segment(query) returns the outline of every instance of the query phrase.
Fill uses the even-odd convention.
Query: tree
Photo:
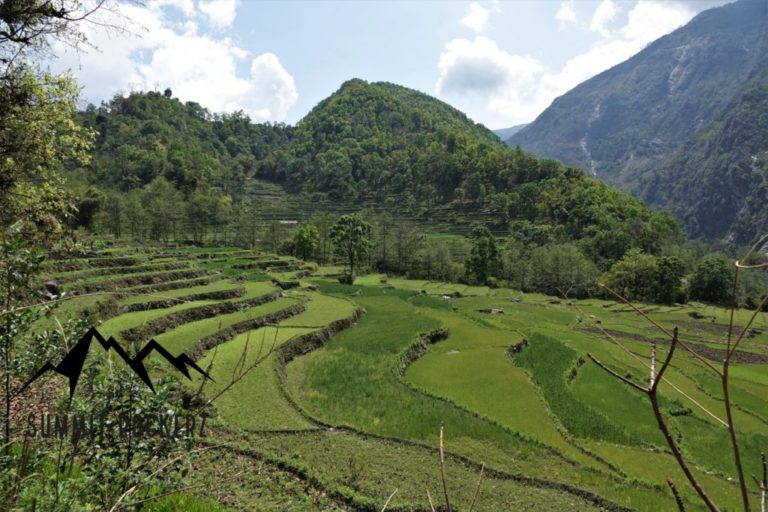
[[[416,252],[420,249],[424,242],[425,236],[414,223],[406,221],[402,221],[397,224],[394,232],[395,242],[395,250],[397,257],[397,273],[404,274]]]
[[[23,60],[36,54],[48,52],[51,42],[57,40],[76,48],[87,40],[78,27],[76,23],[92,17],[106,4],[104,0],[92,4],[93,9],[87,10],[79,0],[42,1],[38,0],[6,0],[0,4],[0,62],[4,67],[0,79],[7,78]],[[99,24],[104,24],[104,20],[100,20]]]
[[[589,294],[590,289],[593,285],[598,274],[596,266],[578,248],[571,244],[564,244],[537,248],[532,251],[530,261],[530,280],[534,289],[547,294],[554,295],[577,297],[583,297]]]
[[[154,240],[162,240],[167,242],[172,236],[176,239],[177,231],[177,222],[181,219],[182,205],[181,195],[164,177],[159,177],[154,180],[144,189],[143,193],[149,219],[150,237]]]
[[[690,290],[691,298],[722,305],[728,305],[731,300],[734,268],[732,262],[722,254],[711,254],[703,257],[696,266],[690,280]]]
[[[685,290],[681,284],[685,273],[685,265],[680,258],[673,256],[663,256],[657,259],[657,280],[656,301],[666,304],[671,304],[675,302],[686,302]]]
[[[78,125],[72,117],[76,107],[77,89],[71,78],[67,75],[56,77],[47,74],[39,78],[28,72],[19,73],[0,83],[0,204],[4,205],[0,212],[0,230],[21,219],[28,227],[25,234],[32,236],[44,225],[60,225],[68,213],[72,211],[72,202],[63,189],[61,179],[57,171],[62,161],[74,161],[84,164],[88,162],[93,133],[89,130]]]
[[[469,257],[466,262],[466,271],[469,276],[473,276],[476,282],[483,285],[488,284],[491,276],[497,274],[501,266],[500,259],[500,254],[495,239],[486,226],[477,226],[473,229],[471,237],[472,241],[472,246]]]
[[[96,187],[89,187],[79,198],[76,206],[75,221],[75,225],[84,227],[89,230],[93,230],[94,226],[94,220],[98,212],[104,209],[107,203],[107,195]]]
[[[349,266],[349,279],[353,282],[355,275],[355,269],[363,259],[367,258],[372,248],[371,235],[372,227],[358,214],[342,215],[337,222],[331,227],[331,239],[334,243],[336,254],[347,262]]]
[[[307,223],[302,223],[296,231],[294,235],[294,249],[299,257],[306,261],[316,253],[320,243],[320,236],[317,228],[315,225]]]
[[[653,256],[636,249],[628,250],[622,259],[611,266],[610,270],[601,276],[600,283],[629,300],[650,302],[655,301],[657,296],[659,271],[657,259]]]
[[[313,216],[310,222],[317,227],[319,236],[319,260],[322,262],[326,262],[329,258],[332,240],[330,234],[333,223],[333,217],[327,213],[320,213]]]

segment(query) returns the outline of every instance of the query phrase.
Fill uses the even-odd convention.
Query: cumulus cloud
[[[618,13],[617,5],[611,0],[603,0],[596,9],[593,15],[590,25],[590,30],[600,33],[604,37],[610,37],[610,32],[606,26],[615,18]]]
[[[439,95],[454,96],[482,96],[490,98],[496,109],[507,109],[511,105],[522,109],[526,101],[531,99],[529,91],[533,91],[536,78],[543,70],[541,63],[530,57],[514,55],[500,49],[495,42],[483,36],[476,36],[474,40],[462,39],[455,39],[447,43],[438,63],[440,74],[436,88]]]
[[[229,27],[234,21],[236,16],[237,0],[200,0],[198,5],[201,12],[207,17],[209,22],[215,27],[219,29]]]
[[[219,38],[200,32],[192,10],[187,20],[170,22],[164,7],[172,6],[183,13],[186,3],[182,0],[169,0],[162,6],[153,1],[149,7],[121,3],[119,10],[121,15],[132,21],[130,32],[103,31],[94,26],[86,27],[88,39],[101,50],[77,55],[63,47],[55,49],[59,59],[50,63],[58,72],[68,68],[77,70],[78,79],[84,89],[83,96],[93,102],[109,99],[114,93],[126,93],[132,91],[171,88],[174,95],[183,101],[194,101],[214,112],[244,111],[256,120],[283,121],[290,107],[298,101],[298,92],[293,78],[273,52],[253,55],[225,37]],[[137,32],[143,37],[136,37]]]
[[[629,12],[624,25],[608,33],[607,25],[618,15],[605,6],[601,15],[597,16],[600,6],[592,19],[593,28],[603,36],[586,51],[571,58],[558,70],[547,69],[538,59],[527,56],[510,54],[499,47],[493,40],[480,36],[471,41],[466,39],[455,39],[447,43],[438,60],[439,77],[436,84],[436,94],[454,102],[474,117],[485,119],[490,125],[505,126],[530,121],[556,98],[582,82],[636,54],[652,41],[687,23],[698,11],[695,4],[681,2],[671,3],[658,0],[638,0]],[[600,7],[610,4],[610,0],[605,0]]]
[[[484,30],[489,18],[490,11],[476,2],[472,2],[467,8],[465,16],[461,18],[460,23],[477,32],[481,32]]]
[[[569,24],[577,24],[577,15],[574,8],[573,0],[566,0],[561,3],[559,8],[555,15],[555,19],[559,22],[560,26],[562,27]]]

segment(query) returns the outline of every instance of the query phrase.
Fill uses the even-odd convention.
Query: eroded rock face
[[[768,103],[768,40],[764,36],[768,4],[763,0],[741,0],[701,13],[683,27],[655,41],[631,58],[584,82],[557,99],[533,122],[507,140],[508,145],[571,165],[579,166],[615,187],[640,197],[650,204],[668,209],[682,219],[690,236],[745,244],[763,232],[768,212],[764,199],[767,187],[763,184],[768,158],[762,156],[766,148],[766,122],[763,113]]]

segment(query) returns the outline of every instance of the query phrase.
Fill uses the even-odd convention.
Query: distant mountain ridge
[[[754,191],[751,184],[761,183],[767,169],[764,155],[768,147],[761,145],[766,124],[757,96],[765,83],[766,57],[768,53],[768,3],[764,0],[740,0],[734,3],[702,12],[685,26],[661,38],[633,57],[585,82],[554,101],[534,122],[507,140],[507,144],[573,165],[579,165],[608,183],[645,199],[654,205],[671,209],[682,219],[690,235],[745,243],[765,228],[766,206],[753,204],[763,193]],[[750,114],[750,122],[743,123],[734,118],[734,111]],[[744,111],[745,101],[759,110]]]
[[[514,135],[527,126],[527,124],[523,123],[525,124],[520,124],[505,128],[493,130],[494,133],[503,141],[507,140]]]

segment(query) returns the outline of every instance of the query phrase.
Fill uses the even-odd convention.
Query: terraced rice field
[[[210,371],[212,381],[193,380],[184,384],[213,398],[210,437],[202,441],[213,447],[195,460],[190,486],[211,480],[235,467],[240,477],[168,498],[152,506],[159,510],[379,510],[396,488],[388,510],[428,511],[427,489],[436,502],[443,503],[436,448],[440,424],[446,426],[447,486],[455,508],[462,510],[469,504],[481,462],[487,470],[475,510],[671,510],[675,506],[664,479],[672,476],[691,510],[703,510],[660,436],[645,398],[605,374],[585,357],[589,353],[639,383],[647,381],[650,340],[658,340],[661,355],[667,352],[662,335],[626,306],[599,300],[568,302],[509,290],[371,276],[360,277],[354,286],[338,285],[331,276],[338,268],[309,266],[297,260],[238,249],[174,249],[121,247],[90,257],[47,263],[47,276],[75,295],[37,323],[36,328],[55,328],[56,322],[89,311],[103,320],[98,330],[127,344],[156,339],[173,354],[185,352]],[[723,418],[722,390],[701,361],[682,350],[676,357],[661,391],[662,409],[702,482],[724,509],[740,506],[725,430],[715,417]],[[733,367],[732,399],[748,474],[760,472],[758,453],[768,447],[768,366],[768,322],[761,314],[746,340],[740,362]],[[649,315],[666,327],[679,326],[682,338],[704,357],[716,362],[727,322],[726,310],[695,304],[678,307],[647,307]],[[738,311],[735,324],[745,325],[749,312]]]

